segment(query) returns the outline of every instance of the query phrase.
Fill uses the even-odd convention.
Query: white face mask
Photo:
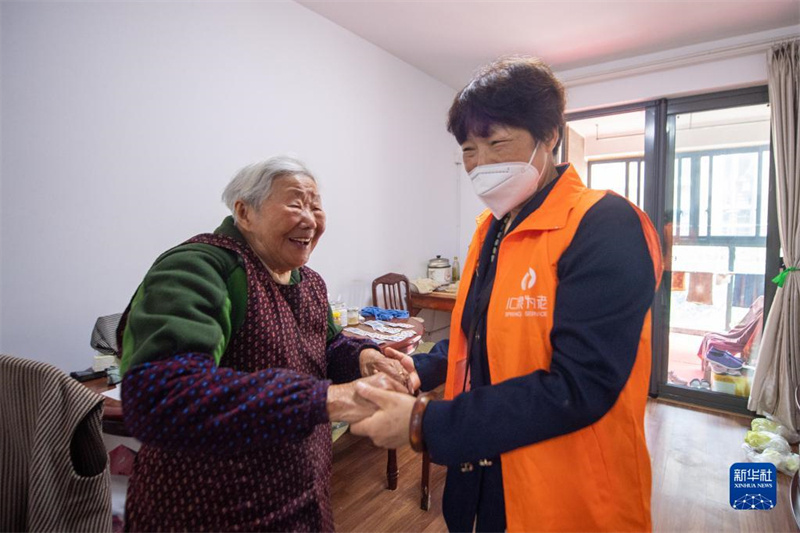
[[[495,218],[500,219],[531,196],[536,190],[541,180],[541,173],[531,164],[538,148],[538,142],[528,163],[518,162],[509,162],[476,166],[469,174],[475,193],[492,212]]]

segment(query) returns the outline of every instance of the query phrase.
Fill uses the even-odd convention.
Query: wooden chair
[[[388,309],[396,309],[412,311],[409,298],[410,286],[409,280],[405,275],[394,273],[389,273],[375,279],[372,284],[372,305]],[[424,451],[421,478],[421,505],[422,510],[428,510],[430,506],[429,475],[430,471],[430,458],[428,453]],[[389,449],[388,453],[387,468],[387,484],[389,490],[396,490],[398,477],[397,456],[395,449]],[[409,346],[406,353],[412,353],[417,346]]]
[[[372,283],[372,305],[388,309],[397,309],[409,311],[411,314],[411,309],[409,296],[410,290],[410,284],[408,279],[405,275],[394,273],[389,273],[375,279]]]

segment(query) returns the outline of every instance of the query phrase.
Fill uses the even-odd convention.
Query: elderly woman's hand
[[[399,394],[393,391],[381,390],[366,383],[358,384],[356,391],[363,401],[368,401],[377,408],[371,416],[351,425],[351,432],[356,435],[370,437],[375,445],[390,449],[398,448],[409,444],[409,427],[412,409],[416,398],[407,394]]]
[[[382,373],[378,373],[346,384],[329,386],[326,403],[329,419],[333,421],[341,421],[351,423],[356,422],[374,413],[376,405],[356,394],[356,387],[358,383],[363,383],[373,389],[398,392],[407,395],[407,390],[402,384]]]
[[[390,377],[402,385],[408,392],[413,394],[419,387],[419,380],[410,357],[396,350],[390,348],[386,348],[386,356],[377,350],[372,348],[361,350],[359,358],[360,371],[362,376],[370,376],[377,373],[383,373]]]

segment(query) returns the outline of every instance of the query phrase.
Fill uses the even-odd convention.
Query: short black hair
[[[538,58],[515,56],[501,58],[479,70],[470,83],[457,94],[449,110],[447,128],[461,145],[471,133],[481,137],[488,136],[493,126],[500,125],[523,128],[537,141],[548,141],[554,129],[558,130],[559,139],[552,153],[557,153],[558,144],[563,137],[564,115],[566,101],[564,87],[547,65]]]

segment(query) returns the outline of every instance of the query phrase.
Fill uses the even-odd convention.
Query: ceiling
[[[302,5],[383,49],[455,89],[464,86],[476,68],[502,55],[515,54],[535,55],[542,58],[558,72],[714,41],[800,25],[800,0],[578,0],[484,1],[456,0],[368,0],[362,1],[296,0]]]

